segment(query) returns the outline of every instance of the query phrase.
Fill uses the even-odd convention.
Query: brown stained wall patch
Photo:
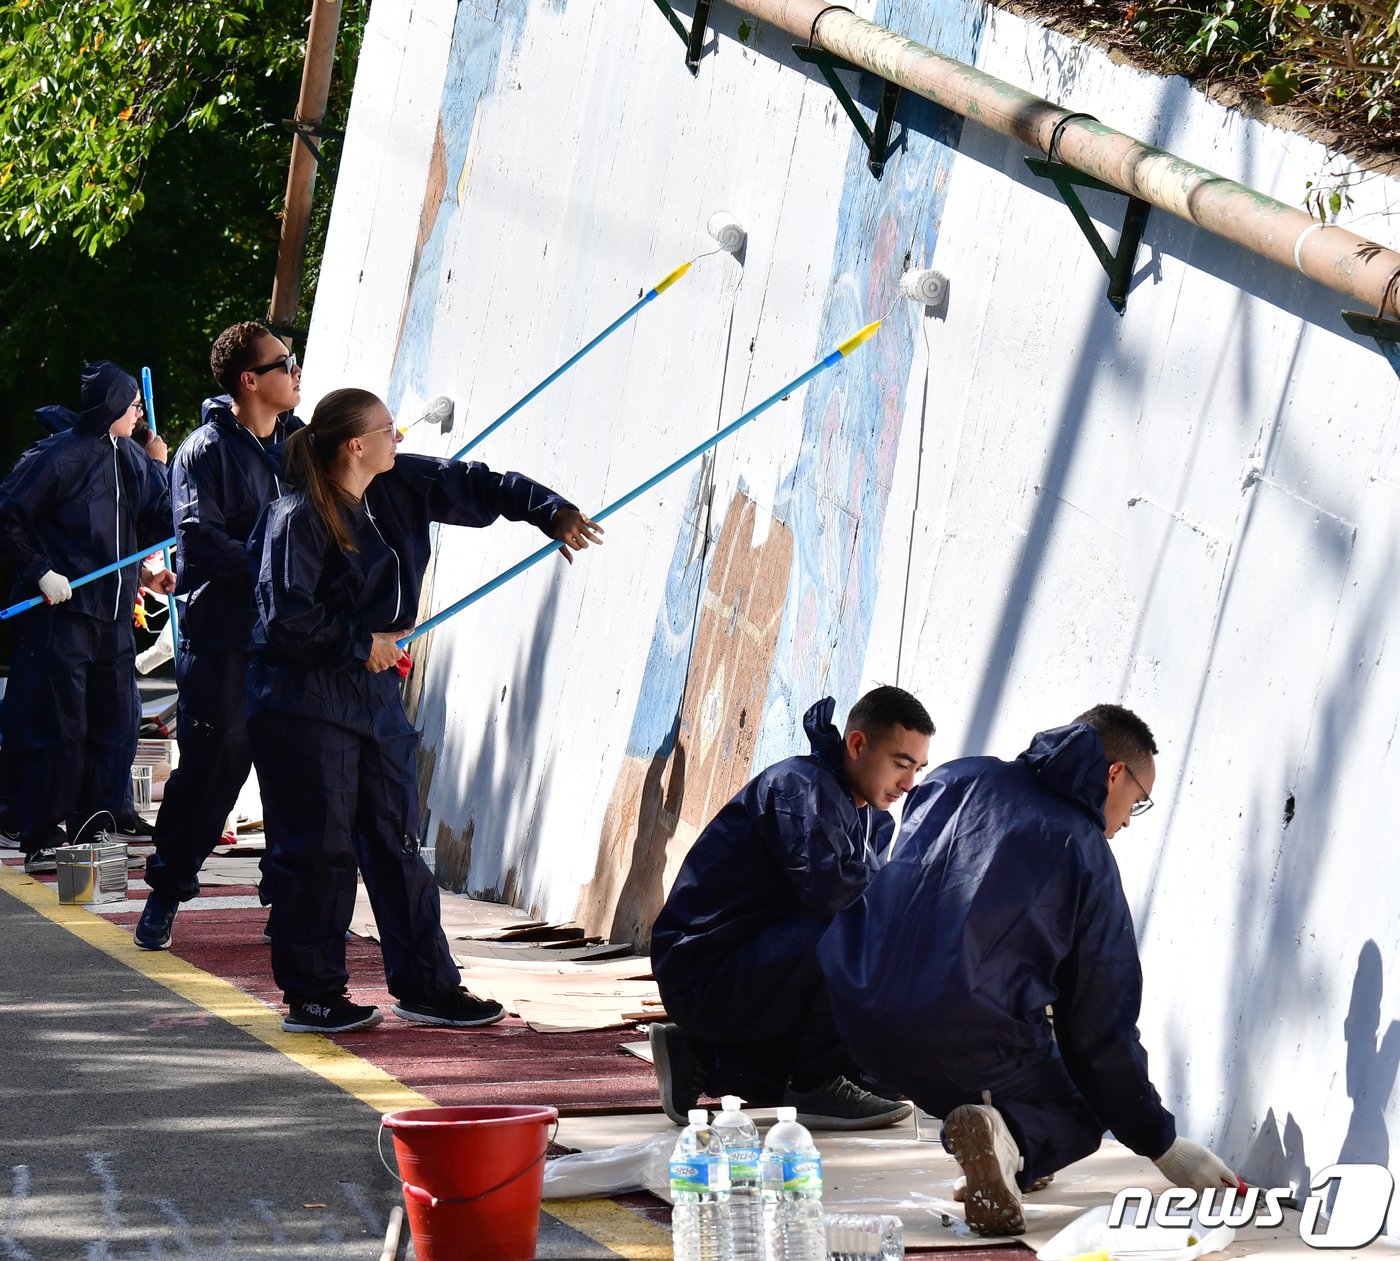
[[[418,235],[403,304],[395,346],[395,362],[402,343],[403,333],[412,299],[423,250],[433,230],[447,186],[446,149],[440,116],[435,132],[425,188]]]
[[[454,830],[443,822],[439,822],[435,835],[436,868],[439,884],[452,889],[464,889],[470,867],[474,834],[474,820],[469,820],[461,831]]]
[[[724,520],[705,587],[673,753],[643,763],[630,758],[620,771],[606,815],[593,880],[581,890],[577,918],[591,931],[644,948],[670,879],[698,832],[753,774],[752,759],[785,602],[793,551],[791,530],[770,517],[766,539],[756,547],[751,543],[760,508],[742,492],[734,498]]]

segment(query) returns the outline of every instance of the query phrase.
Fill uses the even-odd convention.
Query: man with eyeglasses
[[[910,795],[892,856],[859,899],[837,916],[818,947],[836,1024],[860,1067],[944,1121],[943,1142],[963,1169],[965,1216],[975,1233],[998,1236],[1024,1233],[1021,1195],[1097,1149],[1106,1130],[1139,1155],[1149,1157],[1176,1186],[1237,1186],[1235,1174],[1209,1150],[1179,1136],[1149,1077],[1137,1026],[1143,982],[1130,910],[1107,841],[1152,806],[1157,746],[1147,723],[1123,706],[1101,703],[1066,726],[1040,732],[1015,762],[972,756],[939,767]]]
[[[300,398],[300,369],[283,342],[261,323],[244,321],[222,331],[211,347],[211,372],[226,394],[204,401],[203,422],[178,449],[170,476],[177,550],[178,593],[186,598],[179,628],[177,728],[178,766],[167,783],[153,836],[155,852],[147,862],[146,881],[151,891],[133,937],[138,948],[167,950],[179,905],[199,895],[198,872],[223,835],[224,825],[252,768],[243,699],[255,612],[246,541],[265,507],[281,493],[278,447],[304,423],[292,413]]]
[[[175,575],[130,565],[75,589],[73,581],[167,537],[170,507],[165,478],[130,439],[142,409],[136,379],[109,361],[94,361],[82,370],[80,412],[58,411],[57,432],[26,452],[0,486],[0,554],[17,569],[16,600],[42,593],[45,603],[16,618],[17,646],[5,699],[4,736],[25,777],[17,807],[18,839],[27,871],[54,870],[56,846],[84,842],[112,827],[128,788],[136,748],[139,707],[135,677],[133,620],[138,582],[164,592],[174,588]]]

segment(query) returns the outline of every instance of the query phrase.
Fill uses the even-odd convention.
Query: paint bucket
[[[381,1126],[391,1131],[417,1261],[532,1261],[535,1255],[549,1127],[559,1119],[556,1108],[536,1105],[485,1105],[403,1110],[383,1115]]]
[[[126,899],[128,887],[128,856],[126,843],[97,843],[57,847],[55,854],[55,872],[60,904],[69,905],[102,904]]]

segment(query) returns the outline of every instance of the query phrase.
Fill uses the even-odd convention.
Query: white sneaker
[[[1024,1233],[1025,1227],[1016,1175],[1023,1163],[1018,1149],[1000,1113],[992,1106],[968,1104],[952,1109],[945,1121],[945,1136],[966,1180],[963,1195],[965,1216],[968,1224],[975,1233],[986,1236],[1010,1236]]]

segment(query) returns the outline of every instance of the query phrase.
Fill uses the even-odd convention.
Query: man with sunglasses
[[[1157,744],[1140,717],[1120,705],[1102,703],[1065,726],[1041,732],[1014,762],[971,756],[939,767],[910,795],[891,859],[874,877],[862,897],[837,916],[818,948],[837,1026],[860,1067],[944,1121],[943,1142],[963,1169],[966,1220],[977,1234],[1003,1236],[1024,1232],[1021,1195],[1097,1149],[1106,1129],[1137,1154],[1153,1159],[1171,1183],[1202,1188],[1238,1184],[1233,1172],[1209,1150],[1179,1136],[1151,1081],[1138,1031],[1142,978],[1130,910],[1107,841],[1152,805]]]
[[[179,626],[177,735],[179,763],[167,784],[153,836],[155,852],[147,862],[146,880],[151,890],[134,938],[143,950],[167,949],[179,904],[199,895],[198,872],[223,835],[224,825],[251,770],[244,695],[255,609],[245,542],[266,506],[281,493],[279,447],[303,422],[292,413],[300,398],[301,369],[282,341],[261,323],[242,322],[222,331],[211,348],[211,372],[226,394],[204,401],[203,422],[178,449],[170,475],[177,550],[178,593],[186,598]]]

